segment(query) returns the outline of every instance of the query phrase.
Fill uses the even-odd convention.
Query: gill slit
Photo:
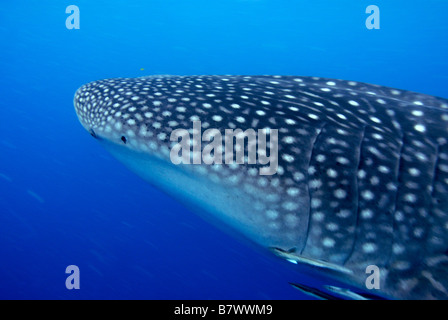
[[[304,241],[304,243],[301,250],[300,251],[300,255],[302,255],[306,247],[308,241],[309,233],[311,228],[312,210],[311,203],[312,197],[310,189],[309,181],[310,179],[309,168],[312,160],[314,156],[316,143],[317,141],[320,137],[324,129],[327,124],[323,123],[319,129],[318,128],[317,134],[311,144],[311,150],[310,155],[306,169],[307,169],[306,174],[306,185],[308,193],[308,202],[309,206],[308,211],[308,224],[306,233]]]
[[[366,126],[363,126],[362,131],[359,148],[359,150],[355,175],[356,197],[357,197],[356,208],[356,218],[355,225],[354,238],[352,243],[352,247],[346,258],[342,264],[343,265],[344,265],[348,262],[352,255],[353,255],[356,244],[358,237],[359,224],[360,206],[359,208],[360,200],[360,196],[359,179],[358,174],[360,169],[364,140],[366,132]]]

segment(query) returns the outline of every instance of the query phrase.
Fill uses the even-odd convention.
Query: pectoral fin
[[[293,250],[286,251],[282,249],[278,248],[270,248],[272,252],[278,256],[292,263],[309,265],[314,267],[326,269],[335,271],[341,273],[347,274],[351,274],[354,272],[347,268],[328,262],[305,257],[295,254]]]
[[[339,287],[335,286],[323,286],[323,290],[318,288],[296,283],[290,283],[291,286],[305,294],[320,300],[385,300],[386,298],[373,294],[365,292],[356,292],[352,289]]]
[[[343,300],[343,299],[326,292],[315,288],[300,284],[290,283],[291,286],[305,294],[314,298],[322,300]]]

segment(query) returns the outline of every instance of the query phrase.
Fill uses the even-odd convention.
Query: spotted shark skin
[[[74,105],[81,124],[122,162],[149,182],[195,208],[204,217],[237,230],[260,245],[297,257],[296,261],[315,261],[349,271],[340,273],[348,284],[365,289],[366,267],[371,264],[380,267],[380,294],[395,299],[448,299],[448,100],[417,93],[357,82],[313,77],[275,76],[150,76],[138,78],[121,78],[96,81],[84,85],[75,94]],[[192,122],[199,120],[203,130],[278,128],[278,171],[272,176],[260,176],[256,165],[174,165],[168,156],[173,143],[169,138],[174,129],[192,129]]]

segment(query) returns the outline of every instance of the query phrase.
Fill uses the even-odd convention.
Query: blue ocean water
[[[73,108],[73,95],[78,87],[90,81],[113,77],[134,77],[155,74],[275,74],[317,76],[364,81],[448,98],[448,25],[446,17],[448,2],[442,0],[410,1],[248,0],[181,0],[113,1],[18,1],[2,3],[0,10],[0,299],[296,299],[305,297],[288,285],[289,281],[301,281],[299,273],[206,223],[172,199],[141,180],[108,154],[79,124]],[[367,5],[376,4],[381,10],[380,30],[368,30],[365,25]],[[67,290],[65,268],[77,264],[81,273],[81,290]],[[70,4],[80,8],[80,30],[67,30],[65,23],[68,16],[65,11]]]

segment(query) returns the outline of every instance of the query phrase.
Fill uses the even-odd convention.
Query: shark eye
[[[121,142],[122,140],[125,145],[127,142],[127,140],[125,136],[122,136],[121,138]]]
[[[89,132],[92,137],[97,138],[97,136],[94,130],[92,129],[91,128]]]

